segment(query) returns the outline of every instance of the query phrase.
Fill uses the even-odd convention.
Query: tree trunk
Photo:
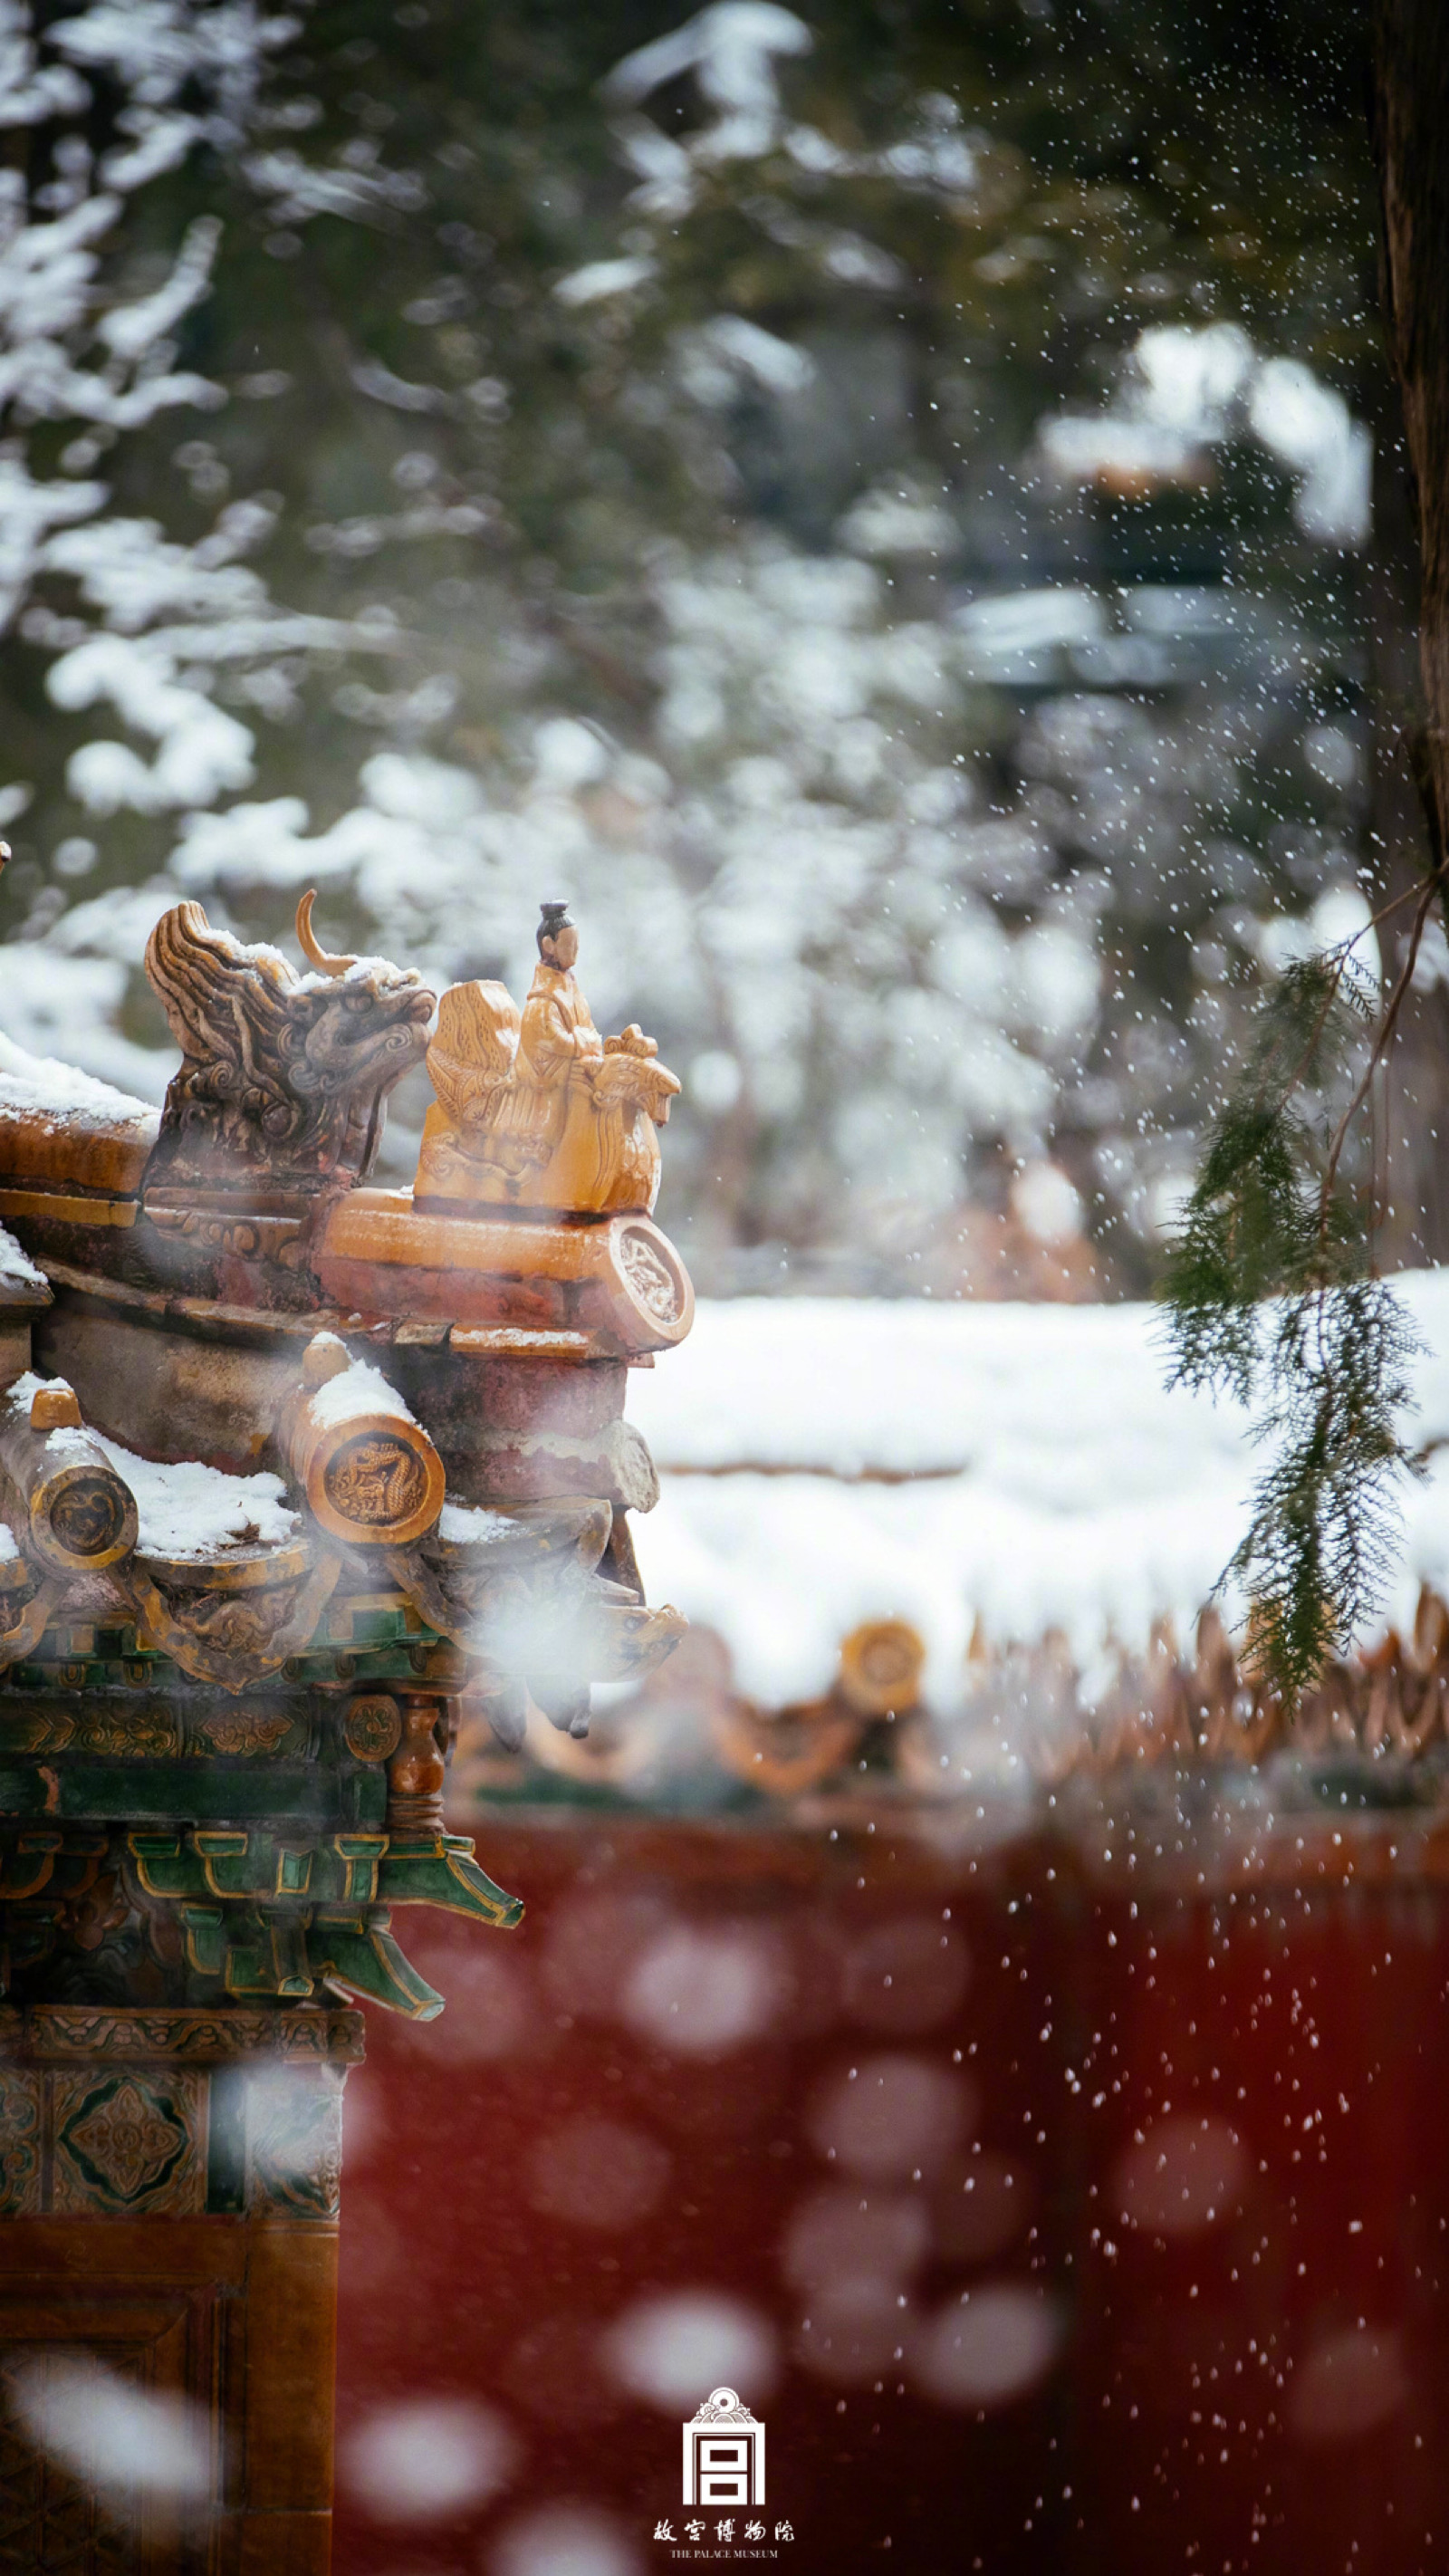
[[[1416,490],[1421,556],[1420,651],[1427,719],[1420,772],[1436,859],[1445,857],[1445,822],[1449,815],[1449,144],[1449,21],[1443,0],[1379,0],[1375,22],[1374,131],[1382,194],[1385,308],[1391,352],[1400,382],[1410,465]]]
[[[1375,365],[1360,386],[1358,408],[1371,422],[1374,438],[1373,534],[1366,575],[1370,699],[1372,720],[1370,820],[1374,908],[1394,903],[1379,928],[1385,991],[1395,988],[1413,935],[1414,894],[1434,862],[1409,747],[1423,739],[1425,718],[1418,650],[1419,551],[1416,502],[1408,472],[1400,405],[1386,371]],[[1383,1270],[1449,1262],[1449,987],[1423,979],[1407,993],[1375,1093],[1376,1161],[1379,1177],[1375,1250]]]

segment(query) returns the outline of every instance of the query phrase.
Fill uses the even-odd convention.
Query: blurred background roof
[[[1185,1645],[1241,1534],[1255,1461],[1243,1414],[1164,1384],[1158,1318],[1144,1305],[1037,1313],[1021,1308],[802,1300],[702,1303],[691,1340],[654,1377],[636,1380],[630,1408],[661,1466],[662,1501],[637,1538],[648,1589],[724,1639],[739,1691],[767,1708],[818,1699],[831,1689],[844,1639],[866,1622],[906,1618],[925,1644],[924,1696],[943,1711],[960,1704],[970,1650],[997,1654],[1056,1629],[1081,1667],[1097,1666],[1107,1641],[1139,1655],[1164,1617]],[[1426,1482],[1409,1490],[1399,1581],[1383,1612],[1408,1633],[1420,1583],[1449,1587],[1449,1298],[1442,1273],[1404,1275],[1404,1299],[1422,1342],[1409,1442],[1427,1458]]]

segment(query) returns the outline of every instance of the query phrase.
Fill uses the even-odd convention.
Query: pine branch
[[[1398,1431],[1409,1393],[1406,1369],[1417,1342],[1391,1289],[1369,1274],[1370,1229],[1340,1180],[1345,1142],[1396,1024],[1438,875],[1421,888],[1407,963],[1376,1027],[1375,988],[1346,945],[1291,967],[1264,1001],[1252,1056],[1209,1133],[1202,1167],[1166,1272],[1170,1382],[1230,1396],[1255,1411],[1253,1438],[1272,1454],[1252,1493],[1249,1527],[1216,1588],[1235,1577],[1248,1595],[1248,1659],[1260,1678],[1291,1703],[1372,1613],[1393,1560],[1399,1477],[1415,1469]],[[1368,1059],[1338,1120],[1330,1127],[1321,1106],[1347,1083],[1369,1038]]]

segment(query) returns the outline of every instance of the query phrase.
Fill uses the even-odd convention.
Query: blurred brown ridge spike
[[[623,1413],[628,1371],[688,1333],[694,1304],[683,1262],[650,1217],[673,1077],[638,1030],[601,1040],[573,976],[578,934],[561,905],[545,906],[538,975],[522,1015],[496,985],[433,993],[413,969],[324,950],[307,893],[296,914],[305,972],[269,945],[245,946],[183,901],[156,923],[145,962],[183,1056],[159,1114],[94,1079],[10,1048],[0,1079],[0,2264],[3,2298],[0,2557],[18,2573],[64,2564],[322,2576],[329,2564],[341,2086],[363,2047],[358,2000],[427,2020],[444,2008],[396,1938],[396,1909],[424,1905],[503,1929],[523,1912],[445,1821],[445,1789],[464,1696],[506,1760],[531,1724],[577,1747],[595,1683],[639,1683],[671,1654],[686,1623],[643,1599],[627,1516],[658,1498],[653,1462]],[[82,2441],[46,2448],[56,2411],[93,2426],[96,2396],[119,2378],[148,2403],[187,2399],[206,2425],[204,2494],[116,2493]],[[390,1089],[426,1055],[436,1088],[417,1193],[369,1187]]]
[[[466,1818],[472,1801],[515,1799],[526,1806],[550,1775],[561,1775],[624,1810],[639,1802],[695,1815],[747,1797],[761,1811],[788,1809],[796,1822],[957,1808],[967,1811],[984,1788],[1031,1798],[1161,1777],[1165,1793],[1185,1775],[1262,1774],[1278,1803],[1315,1805],[1348,1763],[1356,1784],[1435,1810],[1449,1763],[1449,1603],[1426,1585],[1407,1635],[1393,1629],[1347,1661],[1331,1661],[1318,1684],[1291,1707],[1251,1672],[1211,1604],[1201,1614],[1191,1648],[1180,1646],[1170,1621],[1158,1621],[1143,1650],[1109,1646],[1087,1682],[1060,1630],[1031,1641],[989,1640],[978,1625],[955,1689],[927,1696],[925,1640],[904,1618],[869,1620],[841,1638],[835,1679],[820,1697],[784,1706],[763,1705],[739,1690],[725,1639],[696,1626],[674,1661],[641,1677],[583,1743],[537,1733],[502,1753],[482,1703],[466,1697],[450,1782],[451,1812]]]

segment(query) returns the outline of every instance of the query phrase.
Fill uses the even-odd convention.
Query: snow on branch
[[[246,154],[265,113],[263,82],[269,58],[297,32],[299,21],[240,0],[101,0],[41,32],[24,0],[0,0],[0,125],[52,124],[48,179],[29,193],[19,172],[0,173],[0,443],[0,540],[0,628],[15,622],[45,575],[66,577],[99,622],[84,640],[38,601],[23,626],[28,640],[59,652],[46,678],[52,702],[74,712],[106,704],[156,749],[149,760],[119,741],[90,740],[70,757],[70,790],[95,813],[201,808],[252,781],[253,736],[246,725],[209,702],[212,674],[219,663],[273,664],[282,656],[384,639],[275,609],[261,576],[240,562],[271,532],[278,506],[273,495],[234,501],[199,544],[179,545],[154,521],[109,516],[104,482],[34,475],[23,433],[42,422],[88,423],[103,439],[76,442],[75,461],[99,459],[106,436],[142,428],[171,407],[214,407],[227,399],[221,386],[174,363],[177,330],[209,290],[223,228],[211,213],[192,221],[163,280],[138,296],[117,296],[109,270],[130,198],[204,140],[231,159],[284,219],[326,211],[354,217],[417,201],[416,177],[375,167],[312,171],[296,152]],[[87,133],[99,110],[124,141],[96,158]]]
[[[232,500],[198,543],[180,542],[158,521],[119,514],[95,469],[118,440],[176,409],[224,404],[225,389],[179,362],[187,319],[209,293],[224,229],[212,211],[193,219],[164,261],[153,260],[154,220],[139,237],[130,217],[143,193],[204,144],[284,222],[323,213],[368,220],[419,203],[421,181],[380,166],[375,147],[346,146],[338,164],[313,171],[301,153],[258,148],[272,116],[268,70],[301,21],[251,0],[94,0],[47,24],[33,0],[0,0],[0,128],[36,130],[23,169],[0,170],[0,635],[15,628],[44,658],[51,702],[82,719],[108,709],[135,741],[93,733],[70,751],[66,786],[91,813],[196,814],[253,782],[255,739],[248,725],[212,701],[218,670],[229,666],[239,692],[263,708],[291,706],[303,656],[397,646],[391,629],[292,613],[272,601],[265,580],[247,561],[271,532],[281,503],[268,493]],[[169,1052],[139,1047],[113,1025],[137,963],[105,945],[115,919],[84,929],[52,885],[22,935],[44,950],[44,972],[16,980],[4,1003],[9,1032],[157,1095],[170,1069]],[[50,423],[78,428],[55,459]],[[148,249],[139,292],[130,273],[141,237]]]
[[[198,218],[189,228],[169,280],[152,295],[101,316],[97,335],[118,359],[134,361],[140,358],[202,298],[208,286],[222,228],[216,217]]]
[[[136,138],[141,151],[166,120],[179,123],[175,103],[190,85],[200,90],[209,107],[204,129],[219,146],[239,143],[252,123],[267,57],[297,36],[301,22],[296,16],[264,14],[249,0],[220,0],[220,5],[197,5],[197,0],[97,0],[95,4],[47,29],[47,41],[72,64],[106,78],[126,95],[130,104],[121,122]],[[7,16],[28,26],[31,13],[17,0],[9,0]],[[119,184],[113,167],[108,183]]]

